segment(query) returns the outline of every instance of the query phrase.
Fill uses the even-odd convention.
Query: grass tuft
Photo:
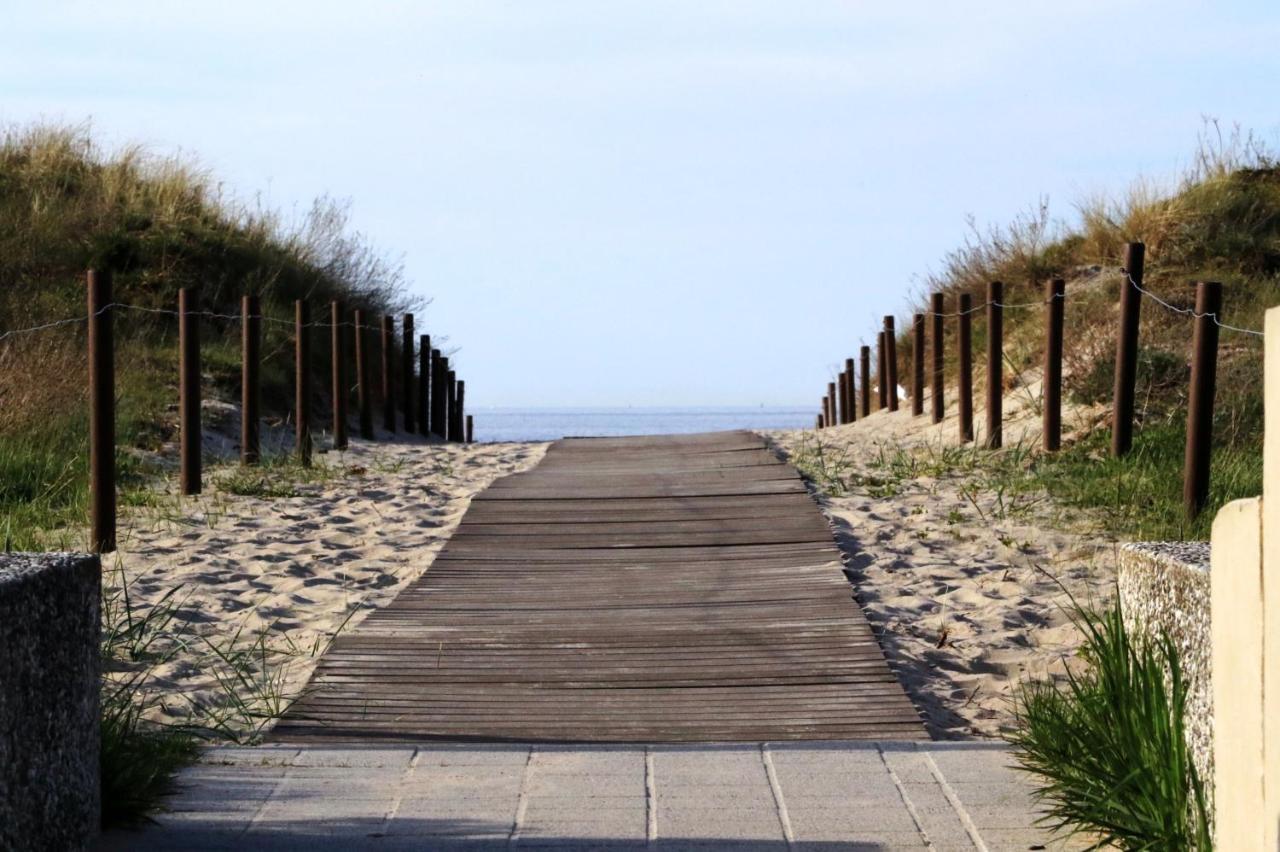
[[[1044,822],[1057,830],[1085,834],[1096,841],[1091,849],[1112,847],[1129,850],[1210,850],[1212,823],[1204,784],[1198,776],[1186,739],[1183,718],[1187,692],[1175,647],[1166,637],[1153,645],[1142,644],[1126,630],[1118,604],[1100,615],[1078,611],[1075,619],[1087,637],[1081,653],[1090,670],[1083,674],[1068,674],[1065,684],[1037,680],[1024,684],[1018,697],[1019,730],[1012,738],[1021,767],[1036,776],[1039,802],[1048,809]]]

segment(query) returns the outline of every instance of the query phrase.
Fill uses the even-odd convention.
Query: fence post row
[[[1064,313],[1065,305],[1065,280],[1053,279],[1047,283],[1044,290],[1046,306],[1046,340],[1043,387],[1043,448],[1048,451],[1057,451],[1061,446],[1061,403]]]
[[[897,411],[899,407],[896,344],[895,318],[891,315],[883,317],[884,327],[883,331],[886,362],[885,378],[887,383],[888,407],[890,411]]]
[[[403,315],[402,370],[402,390],[403,398],[402,403],[405,433],[412,435],[416,430],[415,423],[415,405],[414,400],[415,378],[414,374],[415,360],[415,353],[414,316],[410,312]]]
[[[196,495],[202,491],[202,460],[200,336],[198,315],[200,310],[198,292],[192,288],[182,288],[179,292],[179,370],[180,374],[179,389],[180,440],[179,486],[182,495]]]
[[[957,320],[958,324],[957,342],[958,348],[958,379],[957,386],[959,439],[963,444],[974,441],[973,418],[972,370],[971,320],[972,299],[969,293],[961,293],[958,298]]]
[[[308,304],[302,300],[296,300],[295,305],[295,322],[296,344],[295,354],[296,366],[296,445],[300,464],[305,467],[311,465],[312,441],[310,422],[310,351],[308,327],[310,323],[310,312]]]
[[[383,428],[387,431],[394,434],[396,430],[396,409],[392,359],[393,361],[394,319],[388,315],[383,315],[381,319],[381,381],[383,400]]]
[[[343,305],[336,300],[331,303],[331,341],[333,424],[333,447],[338,450],[345,450],[349,444],[347,426],[347,408],[349,388],[346,378],[346,359],[344,342]]]
[[[916,313],[913,318],[912,337],[912,416],[919,416],[923,414],[925,380],[924,382],[925,329],[924,316]]]
[[[1201,282],[1196,284],[1195,322],[1192,347],[1192,356],[1184,464],[1184,506],[1189,519],[1195,518],[1206,503],[1209,493],[1214,401],[1219,330],[1217,321],[1222,305],[1222,286],[1216,282]]]
[[[242,393],[241,462],[245,465],[255,465],[261,460],[260,435],[260,398],[261,318],[259,297],[245,294],[242,298]]]
[[[1123,456],[1131,449],[1135,400],[1136,368],[1141,302],[1140,288],[1143,279],[1145,248],[1143,243],[1129,243],[1125,246],[1122,271],[1125,276],[1120,285],[1120,325],[1117,343],[1113,400],[1112,449],[1113,456]]]
[[[90,425],[90,473],[91,497],[90,550],[95,553],[108,553],[116,551],[115,415],[115,394],[112,278],[109,271],[88,270],[87,277]]]
[[[366,440],[374,439],[371,375],[372,368],[368,337],[369,331],[366,321],[366,316],[363,310],[354,311],[357,395],[361,437]]]
[[[986,424],[985,447],[989,449],[999,449],[1002,445],[1003,347],[1003,283],[998,281],[988,283],[987,294],[987,335]]]
[[[430,356],[431,342],[430,335],[421,335],[419,339],[418,366],[417,424],[419,434],[426,438],[430,433],[429,413],[430,385]]]
[[[939,423],[944,419],[945,409],[943,388],[944,378],[944,354],[943,349],[944,327],[944,297],[942,293],[933,293],[931,297],[931,315],[932,401],[932,422]]]

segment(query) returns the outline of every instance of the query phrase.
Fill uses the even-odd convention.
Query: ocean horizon
[[[804,428],[813,424],[815,411],[797,406],[729,406],[725,407],[642,407],[478,408],[469,412],[474,415],[475,440],[481,442],[546,441],[569,437],[608,437],[709,432],[743,429],[763,430]]]

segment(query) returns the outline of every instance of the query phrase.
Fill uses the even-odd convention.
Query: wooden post
[[[1129,243],[1125,246],[1122,272],[1124,276],[1120,286],[1120,324],[1117,342],[1113,400],[1112,453],[1118,457],[1128,453],[1132,446],[1133,424],[1135,400],[1136,368],[1142,294],[1138,288],[1143,281],[1145,246],[1141,243]]]
[[[815,428],[819,430],[824,428],[823,418],[823,414],[819,413],[816,417]]]
[[[261,348],[261,317],[259,297],[245,294],[242,298],[242,391],[241,462],[245,465],[256,465],[260,460],[260,370]]]
[[[179,404],[180,424],[180,461],[179,474],[181,495],[195,495],[201,493],[202,479],[201,380],[199,314],[199,293],[191,288],[181,288],[179,294],[180,398]]]
[[[847,358],[845,361],[845,371],[848,406],[848,423],[856,422],[857,418],[857,402],[855,380],[855,363],[853,358]]]
[[[986,428],[985,445],[989,450],[1002,447],[1003,341],[1003,284],[997,281],[988,283],[987,300],[987,323],[988,327],[986,392]]]
[[[840,423],[837,416],[837,391],[835,382],[829,382],[827,385],[827,393],[828,407],[827,411],[828,417],[828,421],[833,425]]]
[[[309,307],[305,301],[298,299],[295,303],[295,324],[296,346],[295,350],[296,390],[295,412],[296,416],[296,440],[299,462],[304,467],[311,465],[312,441],[310,422],[310,351],[308,327],[310,323]]]
[[[334,300],[331,304],[331,337],[333,428],[333,448],[339,450],[345,450],[349,445],[347,425],[348,385],[346,374],[346,357],[344,343],[345,334],[343,308],[340,302]]]
[[[112,279],[109,271],[88,270],[87,277],[88,346],[90,422],[90,550],[95,553],[110,553],[116,550],[115,413],[115,394]]]
[[[971,321],[972,300],[969,293],[961,293],[958,298],[958,332],[957,336],[958,348],[958,381],[957,385],[958,403],[959,440],[963,443],[974,441],[973,418]]]
[[[886,348],[885,335],[882,330],[877,336],[877,375],[878,397],[878,409],[883,410],[888,407],[887,380]]]
[[[465,442],[465,380],[458,380],[456,386],[456,400],[454,410],[454,423],[450,430],[455,440],[461,442]]]
[[[822,425],[820,428],[827,428],[827,419],[829,415],[829,406],[827,397],[824,395],[821,401],[821,411],[820,418]]]
[[[431,411],[431,418],[430,433],[442,439],[445,435],[444,421],[446,406],[445,371],[443,367],[445,360],[438,349],[433,349],[431,353],[432,370]]]
[[[457,441],[458,437],[455,427],[455,414],[457,402],[457,386],[456,371],[447,369],[448,358],[444,359],[446,367],[446,398],[445,439],[450,442]]]
[[[1204,506],[1209,496],[1214,401],[1219,330],[1217,321],[1222,305],[1222,284],[1215,282],[1201,282],[1196,285],[1195,320],[1186,434],[1184,477],[1184,504],[1188,518],[1194,519]]]
[[[925,379],[924,363],[925,353],[925,326],[923,314],[915,314],[913,318],[912,357],[912,416],[918,416],[923,415]]]
[[[466,443],[470,444],[474,442],[474,421],[472,415],[468,414],[466,417]]]
[[[402,390],[403,398],[402,403],[405,433],[412,434],[416,431],[415,420],[416,409],[414,399],[414,392],[416,385],[414,370],[415,366],[415,356],[414,315],[407,312],[403,317],[402,366],[403,371],[402,380]]]
[[[390,433],[396,433],[396,415],[393,365],[394,320],[391,316],[383,315],[381,329],[381,383],[383,403],[383,428]]]
[[[863,344],[860,348],[860,399],[861,417],[866,418],[870,413],[870,347]]]
[[[837,414],[839,423],[844,424],[848,422],[848,414],[847,409],[848,401],[845,375],[842,370],[837,376],[836,386],[837,394]]]
[[[886,375],[888,402],[889,411],[897,411],[899,407],[895,320],[894,316],[884,316],[884,350],[887,364]]]
[[[939,423],[945,418],[945,403],[943,390],[944,382],[944,297],[942,293],[933,293],[931,297],[931,326],[932,392],[932,422]]]
[[[373,427],[371,369],[372,365],[368,339],[369,329],[367,325],[365,312],[357,309],[354,314],[357,394],[361,437],[366,440],[372,440],[375,435]]]
[[[1061,405],[1065,280],[1053,279],[1045,286],[1046,314],[1046,341],[1043,390],[1043,446],[1046,451],[1057,451],[1061,445]]]
[[[429,335],[421,335],[419,341],[419,351],[417,411],[417,422],[419,434],[425,437],[430,434],[430,377],[431,361],[430,357],[431,343]]]

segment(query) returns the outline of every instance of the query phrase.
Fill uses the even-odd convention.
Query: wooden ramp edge
[[[474,741],[605,743],[927,738],[921,719],[889,667],[845,577],[829,527],[794,470],[776,458],[752,432],[562,441],[553,445],[539,467],[500,480],[474,499],[459,528],[429,570],[356,628],[340,636],[320,661],[307,693],[276,726],[270,738],[285,742]]]

